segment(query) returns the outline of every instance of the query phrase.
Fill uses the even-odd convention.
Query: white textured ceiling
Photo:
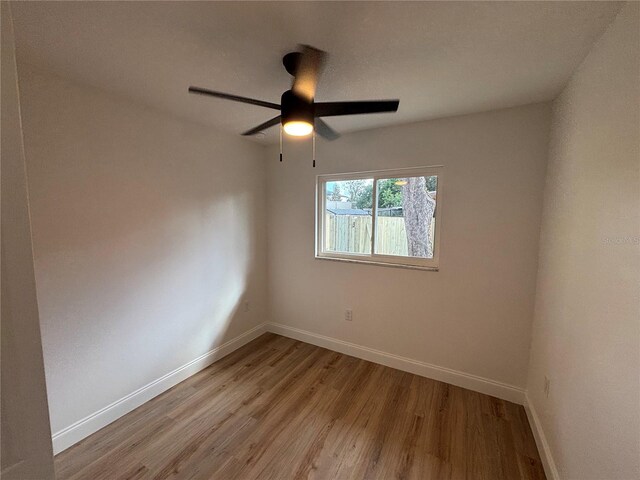
[[[194,85],[279,103],[280,94],[290,86],[290,77],[281,65],[281,56],[304,42],[327,51],[330,55],[317,92],[316,101],[400,98],[399,112],[326,119],[337,131],[344,132],[549,100],[555,97],[621,5],[613,2],[380,2],[287,2],[13,2],[18,60],[71,79],[107,90],[153,107],[236,134],[274,116],[274,110],[187,94],[187,86]],[[264,141],[275,140],[277,130],[273,127]]]

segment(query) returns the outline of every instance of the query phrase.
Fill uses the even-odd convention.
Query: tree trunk
[[[429,241],[429,233],[435,207],[435,202],[427,192],[425,177],[421,176],[419,177],[410,177],[406,179],[407,184],[403,186],[403,208],[407,238],[409,256],[429,258],[433,257],[432,247]]]

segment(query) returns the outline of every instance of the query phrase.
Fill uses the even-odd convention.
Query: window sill
[[[315,258],[317,260],[325,260],[349,263],[363,264],[368,265],[388,267],[417,270],[434,271],[439,271],[439,267],[431,266],[425,266],[402,264],[393,263],[371,260],[364,260],[349,258],[345,258],[322,256],[316,255]]]

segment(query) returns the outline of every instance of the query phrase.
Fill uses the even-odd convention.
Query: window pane
[[[435,231],[435,215],[437,184],[437,176],[418,176],[414,177],[385,179],[377,180],[377,216],[375,253],[387,255],[427,258],[433,258]]]
[[[326,183],[325,194],[324,251],[357,254],[371,254],[372,219],[372,201],[373,179],[363,179],[361,180],[335,181]]]

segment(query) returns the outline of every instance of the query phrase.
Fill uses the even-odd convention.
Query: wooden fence
[[[370,253],[371,249],[371,232],[372,224],[371,217],[367,215],[337,215],[330,213],[326,213],[325,228],[325,248],[329,251],[356,253]]]
[[[392,255],[400,255],[404,256],[408,255],[408,248],[404,217],[377,217],[377,226],[376,253]]]
[[[325,226],[325,248],[329,251],[370,254],[371,245],[371,232],[372,226],[371,217],[366,215],[337,215],[330,213],[326,213]],[[377,253],[383,254],[407,256],[408,252],[404,217],[377,217],[377,224],[378,235],[377,242]],[[431,225],[430,234],[432,242],[435,223],[434,218]]]

